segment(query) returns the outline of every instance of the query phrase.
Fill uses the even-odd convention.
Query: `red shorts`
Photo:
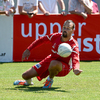
[[[57,60],[51,57],[52,56],[47,56],[47,57],[37,64],[33,66],[33,67],[37,72],[39,76],[37,76],[37,78],[40,82],[43,78],[46,78],[49,74],[48,68],[50,64],[50,62],[53,60]],[[70,66],[67,64],[63,62],[61,62],[62,64],[62,71],[57,74],[56,76],[62,77],[60,76],[66,76],[70,71]]]

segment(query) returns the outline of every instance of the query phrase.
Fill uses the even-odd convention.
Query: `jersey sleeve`
[[[27,48],[30,52],[33,48],[35,48],[43,44],[44,43],[48,42],[49,40],[51,43],[51,39],[53,35],[51,34],[49,35],[45,35],[44,37],[40,37],[40,38],[32,42],[32,44]]]
[[[76,47],[73,49],[72,56],[72,68],[75,69],[79,69],[80,65],[80,63],[78,62],[80,62],[79,58],[80,60],[79,55],[79,49],[80,48]]]

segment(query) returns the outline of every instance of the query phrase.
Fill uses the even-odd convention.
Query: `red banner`
[[[81,16],[73,15],[61,16],[63,15],[52,15],[48,16],[42,15],[37,15],[32,18],[28,18],[27,16],[23,15],[14,15],[14,26],[13,51],[13,60],[16,61],[21,61],[22,54],[27,47],[35,40],[41,37],[42,36],[56,32],[60,32],[62,28],[64,21],[69,19],[74,21],[76,25],[76,29],[73,35],[76,40],[78,41],[79,45],[80,56],[80,60],[100,60],[100,25],[100,15],[89,15],[87,19],[84,20]],[[46,57],[51,52],[50,49],[50,43],[46,43],[48,44],[44,44],[41,46],[32,50],[31,55],[28,61],[39,61]]]

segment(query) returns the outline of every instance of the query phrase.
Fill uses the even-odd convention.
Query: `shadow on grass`
[[[61,92],[70,92],[68,91],[59,89],[61,88],[59,87],[55,87],[44,89],[46,88],[38,87],[34,87],[22,86],[18,86],[14,88],[7,88],[7,90],[18,90],[28,92],[33,92],[44,93],[48,91],[52,91]]]

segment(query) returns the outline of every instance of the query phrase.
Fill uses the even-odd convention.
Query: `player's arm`
[[[27,49],[23,52],[22,57],[22,61],[26,59],[28,59],[28,58],[30,55],[30,51]]]
[[[29,45],[27,49],[23,52],[22,57],[22,61],[26,59],[28,59],[28,58],[30,55],[30,51],[35,48],[41,45],[46,42],[50,41],[49,36],[52,36],[50,35],[48,36],[47,34],[46,36],[42,37],[37,40],[33,41],[32,44]]]
[[[79,57],[79,52],[78,47],[77,47],[73,49],[72,58],[72,63],[73,71],[75,75],[80,75],[82,71],[81,69],[80,71],[80,65],[79,60],[80,62]]]
[[[37,47],[43,43],[42,40],[43,39],[40,39],[33,41],[32,44],[29,45],[27,49],[23,52],[22,57],[22,61],[26,59],[28,59],[29,55],[30,57],[30,52],[32,49]]]

